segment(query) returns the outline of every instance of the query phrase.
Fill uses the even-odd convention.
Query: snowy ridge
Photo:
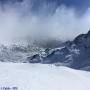
[[[86,34],[82,34],[78,36],[72,41],[68,41],[62,44],[64,46],[62,47],[51,49],[47,49],[45,50],[46,54],[46,57],[45,57],[38,55],[38,57],[34,57],[31,59],[30,60],[31,63],[34,63],[34,59],[35,61],[38,60],[37,62],[39,62],[39,64],[41,59],[41,63],[47,64],[55,64],[57,66],[65,66],[70,67],[76,69],[84,70],[88,70],[89,72],[90,68],[90,31]]]
[[[55,64],[57,66],[65,66],[70,67],[76,69],[82,70],[86,70],[90,71],[90,30],[88,33],[84,34],[82,34],[78,36],[72,41],[68,41],[61,44],[61,41],[60,44],[56,43],[59,45],[60,45],[60,46],[52,48],[44,48],[38,47],[34,45],[13,45],[7,46],[1,45],[0,48],[0,61],[2,62],[6,62],[23,63],[34,63],[51,64]]]

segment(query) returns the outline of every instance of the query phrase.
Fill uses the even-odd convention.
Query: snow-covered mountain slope
[[[16,62],[14,63],[22,62],[20,63],[24,62],[28,62],[26,60],[28,59],[26,58],[32,56],[36,54],[40,54],[43,50],[43,48],[40,48],[35,46],[23,45],[12,45],[8,46],[0,45],[0,61],[3,62]]]
[[[26,63],[34,63],[51,64],[55,64],[57,66],[65,66],[70,67],[76,69],[82,70],[86,70],[90,71],[90,30],[88,33],[84,34],[82,34],[78,36],[72,41],[68,41],[63,43],[55,41],[57,43],[53,45],[52,44],[53,48],[50,48],[50,46],[50,42],[49,44],[49,48],[45,48],[44,46],[44,48],[32,45],[33,46],[27,45],[12,45],[8,46],[0,45],[0,61],[3,62],[10,62],[19,63],[17,62]],[[55,43],[53,42],[51,42],[51,44]]]
[[[31,59],[30,57],[30,62],[32,63],[36,62],[34,61],[40,62],[41,59],[41,63],[47,64],[51,64],[54,63],[59,66],[60,65],[62,65],[77,69],[88,70],[90,70],[90,31],[86,34],[82,34],[78,36],[72,41],[68,41],[62,44],[62,46],[57,48],[51,49],[47,49],[45,50],[46,54],[46,56],[41,55],[37,55],[35,58],[35,54]]]
[[[75,70],[65,67],[61,66],[59,67],[53,66],[55,65],[41,64],[33,64],[17,63],[19,64],[11,63],[0,63],[0,88],[2,87],[6,87],[13,88],[11,87],[15,87],[19,88],[14,90],[90,90],[90,72]]]

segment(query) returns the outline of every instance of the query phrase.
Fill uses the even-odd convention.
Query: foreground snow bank
[[[79,71],[75,70],[65,67],[58,67],[51,65],[35,64],[22,64],[4,63],[0,63],[0,87],[18,87],[18,90],[90,90],[90,72],[83,71]]]

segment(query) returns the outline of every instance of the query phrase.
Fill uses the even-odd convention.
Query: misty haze
[[[90,0],[0,0],[0,90],[90,90],[90,84],[89,86],[90,80]]]
[[[11,2],[5,2],[5,4],[3,0],[3,5],[1,2],[0,11],[0,43],[3,44],[3,43],[8,44],[19,42],[25,42],[33,40],[37,40],[41,41],[45,40],[45,41],[49,39],[50,40],[54,39],[57,40],[57,39],[63,41],[69,40],[73,40],[77,35],[81,33],[85,33],[89,30],[90,26],[90,10],[88,6],[87,10],[81,16],[77,13],[80,12],[75,9],[76,8],[68,7],[63,4],[57,7],[56,6],[55,2],[48,3],[44,3],[38,7],[38,10],[37,9],[35,13],[35,10],[32,8],[36,8],[38,6],[34,6],[34,1],[32,0],[25,0],[21,2],[13,2],[14,0]],[[29,39],[31,40],[27,40],[27,38]]]

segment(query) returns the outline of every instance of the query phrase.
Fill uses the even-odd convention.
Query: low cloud
[[[9,3],[4,5],[3,9],[1,5],[0,10],[0,43],[12,43],[17,41],[18,42],[23,41],[21,40],[26,40],[27,38],[33,40],[43,40],[54,39],[58,39],[63,41],[67,40],[71,40],[78,35],[78,34],[87,32],[89,30],[90,26],[90,9],[88,8],[86,12],[81,16],[79,16],[77,15],[77,11],[73,8],[67,7],[64,5],[62,5],[56,8],[56,10],[54,6],[53,5],[55,4],[50,4],[50,7],[47,7],[46,3],[43,7],[40,7],[39,12],[39,14],[35,13],[32,12],[32,4],[29,0],[25,0],[21,3],[17,3],[13,5]],[[54,8],[55,10],[51,15],[49,12],[49,11]]]

